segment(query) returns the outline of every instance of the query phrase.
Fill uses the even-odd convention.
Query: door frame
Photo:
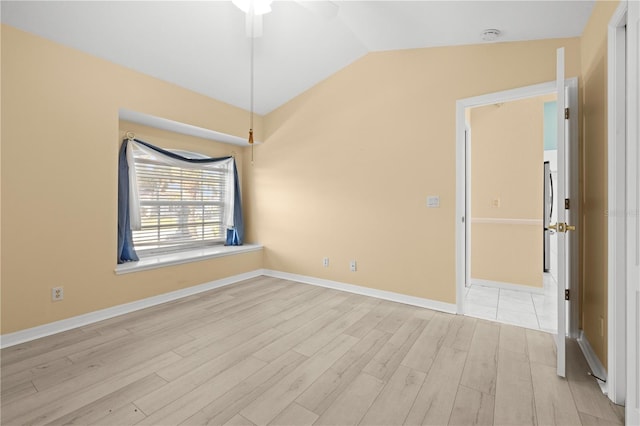
[[[549,82],[462,99],[456,100],[456,257],[456,310],[458,314],[464,314],[464,300],[467,264],[468,260],[466,246],[467,237],[470,233],[470,221],[465,215],[467,208],[467,186],[468,173],[465,155],[468,151],[465,138],[466,118],[465,112],[466,108],[484,106],[497,103],[506,102],[556,93],[556,81]],[[570,197],[579,198],[578,175],[578,104],[577,100],[578,80],[576,76],[565,80],[565,86],[569,91],[568,101],[572,116],[569,122],[570,128],[570,139],[568,143],[568,149],[570,165],[570,175],[571,186],[569,190]],[[570,248],[571,253],[569,269],[572,284],[568,324],[569,335],[574,338],[578,337],[579,312],[578,307],[579,296],[577,283],[578,273],[579,234],[575,233],[571,239]],[[568,211],[567,223],[575,224],[580,229],[579,202],[575,201],[574,207]]]
[[[627,131],[626,152],[627,156],[626,181],[627,252],[626,263],[626,309],[626,376],[627,380],[626,387],[625,419],[628,424],[638,424],[640,420],[640,374],[638,346],[640,345],[640,146],[640,125],[637,119],[628,119],[626,127]],[[640,113],[640,3],[636,1],[628,1],[627,6],[627,76],[626,99],[627,117],[637,118]]]
[[[608,76],[607,80],[608,132],[608,208],[607,212],[608,230],[608,256],[607,355],[607,382],[601,385],[612,401],[617,404],[624,404],[626,397],[626,272],[626,260],[627,256],[626,243],[627,228],[626,219],[626,128],[626,40],[627,2],[622,1],[619,5],[608,24],[608,55],[607,62]]]
[[[472,189],[471,172],[471,136],[471,129],[467,122],[465,116],[465,124],[464,159],[465,163],[464,168],[466,173],[465,176],[465,210],[464,215],[467,219],[471,217],[471,193]],[[465,241],[465,274],[463,284],[466,290],[471,284],[471,267],[470,263],[471,253],[471,240],[472,236],[470,230],[470,225],[466,226]]]

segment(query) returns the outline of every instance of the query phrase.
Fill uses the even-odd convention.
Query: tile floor
[[[540,294],[523,291],[497,288],[472,283],[467,289],[465,299],[465,314],[471,316],[553,333],[557,332],[557,284],[555,274],[556,268],[554,243],[556,238],[552,238],[552,257],[551,272],[543,274],[544,293]]]

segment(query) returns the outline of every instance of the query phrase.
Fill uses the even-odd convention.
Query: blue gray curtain
[[[125,140],[122,144],[119,155],[118,184],[118,264],[130,261],[135,261],[139,260],[134,248],[132,238],[132,233],[130,225],[129,208],[129,170],[126,152],[128,140]]]
[[[129,210],[129,166],[127,162],[127,151],[128,139],[125,139],[121,145],[119,157],[118,184],[118,263],[122,263],[139,260],[133,245],[132,232],[130,225]],[[225,245],[242,245],[244,238],[244,226],[242,210],[240,187],[236,163],[234,158],[233,163],[235,196],[234,203],[234,228],[227,230]],[[152,145],[137,139],[133,140],[168,157],[192,163],[210,163],[229,159],[230,157],[191,159]]]

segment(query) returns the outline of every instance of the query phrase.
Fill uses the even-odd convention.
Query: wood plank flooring
[[[153,425],[356,425],[449,425],[559,425],[624,424],[624,409],[611,403],[600,391],[593,378],[586,375],[588,367],[575,342],[568,341],[567,380],[555,375],[555,347],[552,334],[462,316],[458,316],[274,278],[261,277],[1,350],[1,424]]]

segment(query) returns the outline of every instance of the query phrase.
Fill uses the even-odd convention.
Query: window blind
[[[137,252],[141,255],[175,251],[199,247],[205,245],[225,243],[226,228],[223,222],[224,216],[228,174],[226,166],[217,167],[209,165],[205,168],[188,167],[166,164],[151,159],[135,156],[135,164],[140,212],[140,230],[133,230],[133,241]]]

